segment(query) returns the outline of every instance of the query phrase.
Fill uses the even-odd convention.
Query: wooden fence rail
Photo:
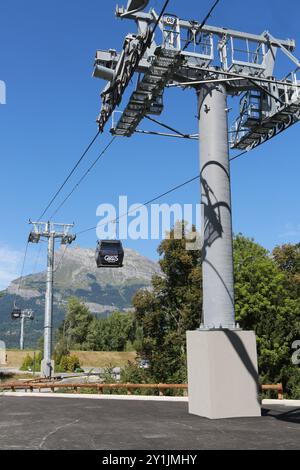
[[[283,398],[283,387],[282,383],[278,383],[278,384],[265,385],[261,385],[261,390],[263,391],[267,391],[272,390],[277,391],[277,398],[280,400],[284,399]]]
[[[9,390],[13,391],[22,390],[33,392],[35,388],[40,391],[44,389],[49,389],[53,392],[60,389],[72,389],[76,392],[80,389],[96,389],[99,394],[103,394],[105,389],[111,391],[124,389],[128,395],[131,395],[133,390],[158,390],[160,396],[164,395],[166,390],[183,390],[184,397],[188,395],[188,384],[134,384],[126,383],[128,384],[118,383],[113,384],[93,383],[68,383],[46,382],[23,382],[25,383],[16,382],[14,383],[8,383],[0,384],[0,390]],[[261,391],[267,391],[272,390],[277,391],[277,396],[279,400],[283,399],[283,387],[281,383],[268,385],[261,385]]]

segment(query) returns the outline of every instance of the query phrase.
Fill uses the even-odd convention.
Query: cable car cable
[[[64,205],[71,196],[80,185],[100,159],[108,149],[113,143],[115,141],[116,137],[117,136],[114,136],[98,156],[93,162],[92,164],[86,171],[72,189],[51,215],[50,219],[54,219],[53,218],[59,211]]]
[[[37,270],[37,268],[40,257],[43,245],[41,244],[39,244],[39,247],[37,255],[35,261],[33,271],[34,274],[36,274]]]
[[[200,175],[196,176],[182,183],[159,195],[152,198],[139,206],[133,211],[129,211],[110,221],[112,223],[116,223],[122,218],[129,215],[137,210],[142,207],[146,206],[171,193],[187,185],[196,180],[200,179]],[[99,159],[103,154],[109,147],[115,139],[115,136],[109,143],[99,156],[93,163],[89,169],[81,179],[81,181],[73,188],[72,193],[78,187],[80,183],[93,167]],[[27,243],[24,257],[20,282],[18,290],[20,289],[22,279],[24,270],[28,247],[29,244]],[[55,270],[55,274],[61,266],[65,256],[68,246],[67,244],[63,253]],[[96,229],[99,225],[77,232],[76,236],[83,234]],[[239,154],[229,159],[232,161],[242,156],[249,151],[244,151]],[[68,196],[68,199],[71,195],[71,192]],[[101,227],[105,224],[100,224]]]
[[[98,131],[70,172],[64,181],[53,196],[40,216],[39,219],[42,219],[57,198],[60,193],[76,170],[100,134],[100,131]],[[57,213],[70,197],[89,173],[103,155],[114,141],[116,137],[113,137],[109,143],[97,158],[80,179],[76,185],[74,186],[72,190],[57,208],[53,214],[52,213],[51,219]],[[156,198],[154,198],[150,201],[148,201],[145,205],[149,204],[153,202],[159,198],[172,192],[199,178],[198,176],[168,191]],[[164,5],[156,22],[151,34],[153,36],[165,11],[167,7],[171,0],[166,0]],[[20,280],[17,292],[20,290],[24,272],[28,249],[29,243],[27,240]],[[66,248],[59,263],[60,265],[65,255]],[[175,132],[180,135],[181,133]],[[217,4],[219,0],[217,0]]]
[[[65,247],[60,259],[54,271],[54,275],[56,273],[61,266],[67,250],[70,245],[68,243]]]
[[[100,131],[98,131],[94,138],[91,141],[86,148],[83,153],[70,172],[64,181],[58,189],[44,210],[40,216],[39,219],[40,220],[43,218],[46,213],[58,196],[78,167],[92,146],[94,144],[100,133]]]
[[[24,273],[27,256],[28,253],[29,241],[27,240],[23,258],[21,270],[20,277],[17,289],[14,295],[13,294],[12,307],[12,311],[13,311],[17,308],[16,305],[16,298],[19,293],[21,289]]]
[[[171,134],[163,133],[155,131],[151,131],[147,130],[136,129],[134,132],[137,134],[151,135],[158,136],[174,138],[177,138],[191,140],[197,140],[198,142],[198,137],[195,135],[182,136],[177,134]]]
[[[264,93],[273,99],[281,104],[281,105],[286,106],[286,103],[282,100],[270,92],[264,87],[256,82],[256,80],[254,80],[251,78],[247,79]]]
[[[107,224],[108,223],[118,222],[120,219],[129,215],[133,212],[136,212],[138,209],[148,205],[165,196],[179,189],[196,180],[200,178],[200,175],[197,176],[186,181],[155,197],[147,201],[131,211],[129,211],[110,221],[105,223],[105,224],[100,224],[91,228],[77,232],[76,236],[80,235],[87,232],[91,231],[97,228]]]
[[[164,13],[165,13],[165,11],[170,1],[171,0],[166,0],[166,1],[162,9],[158,18],[152,31],[152,38],[154,34]]]
[[[52,205],[60,193],[81,162],[93,144],[96,140],[100,133],[99,130],[96,135],[90,143],[84,152],[71,171],[65,180],[59,188],[44,210],[39,219],[41,219]],[[153,36],[166,9],[170,1],[171,0],[166,0],[166,1],[155,24],[151,34]],[[86,174],[83,177],[73,189],[59,207],[55,211],[52,215],[51,218],[56,214],[69,198],[73,193],[77,187],[81,184],[81,181],[85,178]],[[91,168],[96,164],[98,160],[103,154],[103,152],[94,164],[93,164]]]
[[[206,16],[197,29],[194,36],[195,39],[197,35],[205,25],[207,21],[210,17],[216,7],[220,1],[221,0],[216,0],[214,4]],[[185,51],[190,44],[192,43],[192,39],[188,39],[186,43],[182,50]]]
[[[20,279],[18,285],[17,293],[19,293],[20,290],[22,285],[24,274],[25,266],[28,252],[29,242],[28,240],[26,244],[26,245],[23,259],[21,272]]]
[[[146,206],[171,193],[189,184],[198,179],[200,179],[200,175],[198,175],[180,184],[161,194],[147,201],[143,204],[142,204],[133,210],[135,211],[128,211],[128,212],[121,215],[115,219],[112,219],[111,221],[80,231],[76,233],[76,236],[79,236],[83,234],[96,229],[108,223],[118,222],[120,219],[131,214],[133,212],[134,212],[140,208]],[[235,156],[230,158],[229,161],[232,161],[242,156],[247,153],[248,153],[248,151],[244,151],[239,154]]]
[[[149,116],[145,115],[144,117],[149,120],[157,124],[162,127],[175,133],[182,137],[187,138],[189,138],[190,134],[185,134],[179,131],[168,125],[163,123],[160,121]]]

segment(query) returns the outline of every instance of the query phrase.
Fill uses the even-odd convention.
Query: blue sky
[[[0,256],[0,289],[19,273],[21,256],[28,233],[27,220],[38,216],[97,130],[95,120],[100,108],[99,94],[105,83],[91,77],[96,49],[120,48],[127,33],[137,31],[134,22],[116,20],[114,16],[115,0],[71,0],[44,2],[40,0],[3,0],[1,7],[0,43],[0,79],[5,81],[7,89],[7,105],[0,106],[1,200]],[[140,203],[196,175],[199,170],[197,142],[136,136],[131,139],[118,139],[89,176],[59,213],[56,221],[75,222],[77,231],[97,224],[96,209],[100,203],[117,203],[119,195],[127,195],[130,203]],[[299,188],[300,160],[298,154],[299,124],[280,136],[232,164],[232,186],[234,231],[251,236],[269,249],[280,243],[300,241]],[[222,0],[208,23],[261,34],[266,29],[279,38],[294,38],[299,45],[295,52],[300,58],[299,2],[293,2],[292,12],[282,7],[282,0],[252,0],[251,4],[237,0]],[[176,89],[166,92],[166,108],[161,119],[185,131],[197,132],[195,92]],[[201,20],[212,4],[212,0],[171,0],[168,10],[183,18]],[[170,203],[199,203],[199,183],[195,182],[160,201]],[[108,129],[98,141],[66,189],[68,191],[111,138]],[[135,249],[156,260],[157,241],[128,241],[124,245]],[[93,231],[77,240],[81,246],[95,246],[96,235]],[[31,245],[26,270],[32,271],[39,248]],[[44,245],[36,269],[41,269],[45,262]],[[278,71],[279,76],[293,69],[293,63],[283,63],[287,68]],[[164,2],[158,0],[151,0],[150,5],[159,10]],[[141,127],[148,129],[146,121]]]

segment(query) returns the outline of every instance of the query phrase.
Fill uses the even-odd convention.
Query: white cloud
[[[11,282],[16,279],[20,277],[24,258],[24,251],[18,250],[13,248],[7,244],[0,242],[0,291],[8,287]],[[24,275],[35,273],[40,270],[44,269],[43,260],[43,251],[41,252],[38,247],[30,247],[27,255],[24,272]]]
[[[300,224],[295,224],[289,223],[285,225],[284,230],[283,232],[279,234],[280,239],[281,238],[290,239],[290,238],[295,239],[295,238],[300,239]]]
[[[0,103],[1,105],[5,105],[6,103],[6,85],[4,81],[0,80]]]
[[[10,283],[13,280],[20,276],[21,265],[24,254],[17,250],[15,250],[4,244],[0,244],[0,290],[5,289]]]

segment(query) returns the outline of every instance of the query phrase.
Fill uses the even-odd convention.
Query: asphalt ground
[[[31,450],[150,450],[255,449],[300,449],[300,408],[275,405],[263,406],[261,418],[246,418],[215,420],[210,420],[188,414],[188,404],[183,402],[168,402],[109,400],[102,400],[55,398],[39,398],[33,397],[25,398],[0,396],[0,450]]]

